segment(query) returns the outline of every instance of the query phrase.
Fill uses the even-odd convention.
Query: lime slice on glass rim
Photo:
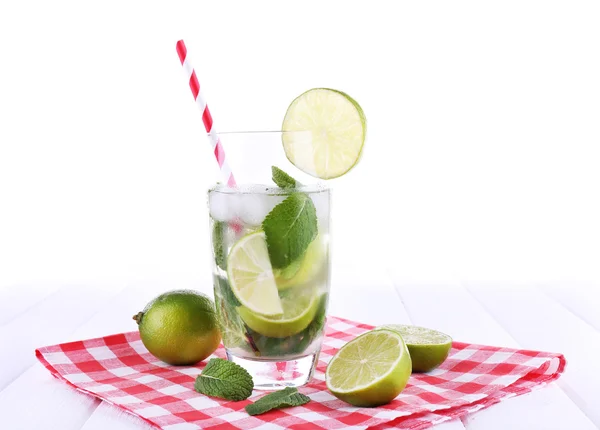
[[[324,88],[316,88],[307,91],[296,98],[289,106],[282,125],[284,150],[289,161],[301,170],[313,176],[323,179],[331,179],[344,175],[357,164],[360,158],[366,135],[366,118],[362,109],[356,101],[346,94],[340,91]]]
[[[336,397],[353,405],[363,407],[374,407],[389,403],[404,389],[411,374],[411,358],[402,338],[397,332],[385,329],[370,331],[359,336],[344,345],[331,360],[327,367],[325,377],[327,387]]]
[[[268,317],[259,315],[242,306],[237,311],[246,325],[256,332],[264,336],[278,338],[285,338],[296,334],[304,330],[313,320],[317,312],[321,298],[316,292],[315,288],[308,287],[304,288],[296,288],[285,291],[281,296],[281,303],[283,310],[283,315],[276,317]]]
[[[412,359],[412,368],[413,372],[428,372],[436,368],[444,362],[447,357],[452,346],[452,338],[444,333],[435,330],[417,326],[389,324],[377,328],[396,331],[401,335],[406,344]]]
[[[269,257],[264,231],[259,231],[244,236],[233,245],[227,260],[227,273],[231,288],[236,297],[242,305],[257,314],[264,316],[275,317],[283,315],[283,310]]]

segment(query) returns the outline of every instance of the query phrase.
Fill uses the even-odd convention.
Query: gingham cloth
[[[455,342],[448,358],[441,367],[427,374],[413,374],[405,390],[390,404],[375,408],[357,408],[337,399],[325,388],[324,375],[327,363],[340,347],[349,340],[374,327],[335,317],[329,317],[326,334],[314,379],[309,385],[299,389],[313,400],[304,406],[271,411],[259,416],[248,416],[243,407],[262,396],[264,392],[254,391],[249,400],[236,402],[227,401],[199,394],[193,390],[194,381],[206,362],[187,367],[170,366],[154,358],[143,345],[137,332],[128,333],[40,348],[35,355],[53,375],[81,391],[111,403],[162,429],[179,430],[208,428],[331,429],[346,428],[361,429],[369,427],[379,428],[424,429],[438,423],[480,410],[505,399],[528,392],[559,377],[567,363],[561,354],[512,349]],[[213,354],[224,359],[224,350],[222,346]],[[294,369],[279,369],[284,373]]]

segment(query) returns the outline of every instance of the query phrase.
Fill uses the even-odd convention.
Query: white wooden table
[[[437,425],[437,430],[537,430],[587,430],[600,429],[600,311],[600,286],[581,284],[530,284],[526,285],[471,283],[460,282],[440,284],[408,281],[393,270],[360,270],[351,265],[335,268],[332,283],[330,314],[377,325],[387,323],[412,323],[442,330],[460,341],[563,352],[569,362],[565,374],[555,383],[526,395],[510,399],[465,418]],[[17,285],[0,289],[0,429],[120,430],[151,429],[148,424],[107,404],[79,393],[53,378],[36,360],[33,351],[39,346],[135,330],[131,316],[158,293],[175,288],[194,288],[211,294],[211,285],[203,282],[192,285],[153,281],[121,285]]]

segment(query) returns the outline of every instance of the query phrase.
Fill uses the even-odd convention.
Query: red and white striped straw
[[[202,113],[202,119],[211,144],[222,175],[225,182],[229,187],[234,187],[236,184],[233,174],[226,160],[226,156],[219,136],[215,130],[213,120],[209,108],[203,95],[200,89],[200,85],[194,69],[187,54],[187,49],[183,40],[179,40],[176,45],[176,49],[183,68],[184,72],[189,80],[189,85],[196,104]]]

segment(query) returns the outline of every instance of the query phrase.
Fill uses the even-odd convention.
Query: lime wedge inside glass
[[[317,312],[320,301],[320,296],[316,294],[314,288],[295,288],[286,291],[281,294],[281,303],[283,310],[283,315],[276,317],[268,317],[257,314],[247,308],[243,307],[238,308],[238,312],[244,321],[250,328],[258,333],[268,337],[283,338],[299,333],[307,327],[313,320]]]
[[[242,305],[258,315],[274,317],[283,315],[283,310],[268,253],[264,231],[259,231],[245,236],[233,245],[227,260],[227,273],[231,288],[236,297]]]
[[[346,94],[340,91],[323,88],[316,88],[305,92],[295,99],[288,108],[282,125],[284,150],[288,159],[297,167],[306,173],[322,179],[332,179],[343,175],[356,165],[360,158],[366,135],[366,118],[362,109],[356,101]]]

